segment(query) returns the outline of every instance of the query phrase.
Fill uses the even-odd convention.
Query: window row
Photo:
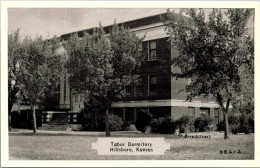
[[[214,116],[212,114],[212,117],[214,117],[214,122],[217,123],[221,122],[220,121],[220,110],[217,108],[215,108],[214,111]],[[189,118],[194,119],[195,119],[195,107],[188,107],[188,114]],[[206,115],[211,116],[210,113],[210,108],[200,108],[200,112],[199,110],[200,116]]]
[[[134,90],[134,96],[140,95],[139,96],[143,95],[143,89],[144,89],[142,84],[143,82],[142,78],[139,78],[138,81],[137,85],[133,87],[131,86],[126,86],[125,90],[126,94],[126,96],[131,96],[132,90],[133,88]],[[147,91],[148,89],[148,96],[151,95],[156,95],[157,85],[157,79],[156,75],[148,75],[148,83],[147,87],[148,85]]]
[[[78,102],[84,102],[84,96],[83,95],[75,94],[74,97],[75,100],[73,101]]]
[[[147,49],[148,55],[148,61],[151,61],[156,60],[157,56],[157,42],[155,41],[147,41],[147,45],[148,51]],[[139,45],[139,51],[142,52],[143,50],[142,45],[142,43],[140,47]]]

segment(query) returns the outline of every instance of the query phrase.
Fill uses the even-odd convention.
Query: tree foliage
[[[49,40],[45,40],[40,36],[33,39],[27,36],[23,39],[19,39],[19,33],[15,32],[14,34],[9,35],[9,52],[8,56],[10,64],[9,65],[10,72],[9,73],[9,77],[10,83],[15,83],[15,85],[19,86],[18,89],[29,103],[32,109],[33,114],[34,126],[34,132],[36,132],[36,119],[35,110],[36,106],[40,105],[46,95],[46,90],[47,90],[54,85],[57,85],[59,82],[59,75],[61,71],[61,66],[60,55],[56,52],[59,45],[59,41],[55,38]],[[14,86],[8,91],[10,92],[13,90]]]
[[[240,95],[243,88],[241,84],[241,74],[248,75],[245,71],[241,73],[241,68],[248,62],[252,68],[253,66],[253,38],[248,34],[247,25],[249,19],[252,13],[252,9],[212,9],[207,18],[204,9],[185,9],[180,12],[180,14],[176,14],[168,10],[167,15],[164,19],[167,32],[170,36],[173,44],[177,49],[179,53],[178,57],[172,58],[172,65],[179,68],[181,70],[173,72],[173,76],[180,78],[191,78],[191,83],[185,87],[190,98],[204,94],[213,96],[220,106],[225,116],[226,123],[225,138],[228,138],[228,128],[227,115],[229,111],[230,104],[236,101]],[[183,17],[183,13],[188,17]],[[254,88],[248,88],[251,90]]]
[[[8,106],[9,124],[9,129],[11,129],[10,121],[11,111],[14,103],[18,101],[19,93],[19,82],[17,82],[19,77],[18,73],[19,71],[18,65],[20,57],[19,59],[19,57],[21,48],[20,46],[19,29],[11,34],[8,35]]]
[[[140,65],[141,59],[140,51],[139,53],[137,48],[141,45],[142,39],[138,37],[122,26],[121,28],[115,24],[107,36],[105,33],[101,25],[94,30],[92,34],[85,33],[83,37],[79,37],[77,34],[72,35],[68,40],[63,43],[69,57],[66,66],[70,75],[69,82],[73,90],[86,93],[90,97],[98,97],[99,102],[104,106],[107,111],[111,108],[111,103],[121,97],[125,94],[125,86],[130,85],[136,81],[135,69]],[[107,130],[107,135],[109,134]]]

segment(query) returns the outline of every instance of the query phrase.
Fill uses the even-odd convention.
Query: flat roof
[[[123,26],[127,28],[134,28],[143,26],[152,24],[161,22],[161,17],[166,15],[168,13],[163,13],[159,14],[146,17],[136,19],[120,23],[117,23],[118,26]],[[85,34],[84,33],[92,34],[95,27],[92,28],[78,31],[77,31],[61,35],[61,39],[63,40],[67,40],[72,34],[76,34],[77,33],[79,37],[81,37]],[[109,33],[109,32],[112,28],[114,24],[111,25],[103,27],[105,33]]]

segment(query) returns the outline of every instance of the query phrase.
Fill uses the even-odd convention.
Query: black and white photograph
[[[99,160],[111,160],[115,161],[134,160],[239,160],[256,161],[255,132],[255,47],[256,7],[235,7],[228,5],[221,7],[175,7],[170,5],[166,7],[128,7],[126,2],[123,7],[58,7],[7,7],[7,31],[3,32],[7,38],[6,50],[6,72],[1,71],[1,76],[6,76],[6,81],[1,81],[1,90],[5,90],[6,95],[1,94],[1,107],[8,95],[8,106],[1,110],[1,127],[5,126],[8,137],[7,156],[8,161],[13,161],[80,160],[84,161]]]

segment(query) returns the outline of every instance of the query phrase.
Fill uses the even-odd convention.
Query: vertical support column
[[[134,108],[134,124],[136,121],[136,116],[137,116],[136,112],[136,108]]]
[[[68,80],[69,77],[68,74],[65,74],[65,76],[66,82],[65,80],[66,84],[66,89],[65,87],[66,91],[65,89],[66,94],[65,99],[65,104],[70,104],[70,92]]]
[[[126,110],[124,106],[123,111],[123,121],[125,121],[125,112]]]
[[[60,104],[64,104],[64,74],[63,74],[60,79]]]

